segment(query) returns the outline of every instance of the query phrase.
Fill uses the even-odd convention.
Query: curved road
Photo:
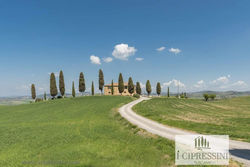
[[[134,101],[123,106],[118,110],[122,117],[123,117],[133,124],[149,132],[171,140],[175,140],[175,135],[187,135],[198,134],[196,133],[187,131],[172,127],[167,126],[156,122],[141,116],[135,113],[131,108],[135,105],[139,103],[144,100],[148,100],[151,98],[141,97],[141,98]],[[230,154],[233,159],[244,164],[244,166],[250,166],[250,143],[231,140],[230,141]]]

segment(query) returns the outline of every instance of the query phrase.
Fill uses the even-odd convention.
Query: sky
[[[88,91],[90,90],[91,82],[94,81],[97,93],[98,73],[99,68],[103,70],[105,83],[110,83],[112,79],[117,82],[120,71],[125,81],[131,76],[135,82],[140,81],[143,88],[147,80],[151,82],[153,93],[157,82],[161,83],[163,92],[166,92],[168,85],[171,92],[176,92],[179,84],[180,91],[191,92],[205,90],[225,91],[230,90],[245,91],[250,89],[250,17],[250,0],[208,0],[204,1],[198,0],[107,0],[103,1],[97,0],[59,0],[34,0],[19,1],[19,0],[0,1],[0,96],[9,96],[30,95],[30,85],[34,82],[38,94],[49,91],[49,75],[52,71],[57,75],[63,69],[67,93],[71,92],[72,80],[77,86],[80,71],[84,73]]]

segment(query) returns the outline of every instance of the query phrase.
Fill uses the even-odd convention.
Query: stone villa
[[[111,91],[112,89],[112,88],[111,84],[107,84],[109,85],[105,85],[104,88],[104,95],[112,95]],[[128,83],[124,83],[124,93],[123,91],[122,95],[127,96],[131,94],[128,92]],[[119,92],[118,87],[118,83],[113,83],[114,91],[114,95],[121,95]],[[135,89],[134,88],[134,93],[132,95],[135,93]]]

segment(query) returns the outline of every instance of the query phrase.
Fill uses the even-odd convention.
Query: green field
[[[139,114],[167,125],[189,130],[201,133],[208,134],[212,134],[229,135],[231,139],[241,140],[245,141],[250,142],[250,133],[249,129],[250,125],[250,97],[243,97],[205,102],[204,100],[198,99],[188,99],[166,98],[154,98],[148,101],[145,101],[136,105],[133,109]]]
[[[115,108],[132,100],[130,97],[110,96],[97,96],[95,97],[84,97],[72,99],[72,98],[29,104],[14,106],[0,106],[0,167],[47,166],[64,166],[85,167],[104,166],[111,167],[122,166],[127,167],[140,166],[144,167],[161,166],[169,166],[174,164],[174,142],[149,134],[129,124],[126,120],[122,119]]]

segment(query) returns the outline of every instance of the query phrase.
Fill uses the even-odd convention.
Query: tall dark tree
[[[134,86],[133,81],[131,77],[129,77],[128,84],[128,92],[132,95],[134,92]]]
[[[79,93],[80,91],[83,95],[83,91],[84,93],[86,89],[85,84],[84,74],[81,72],[79,78]]]
[[[94,82],[92,80],[91,93],[93,97],[94,95]]]
[[[170,91],[168,86],[167,96],[170,97]]]
[[[158,95],[158,97],[161,93],[161,86],[159,82],[158,82],[156,87],[156,91]]]
[[[31,86],[31,96],[34,101],[36,98],[36,94],[35,85],[33,83]]]
[[[72,97],[75,97],[75,91],[74,80],[72,83]]]
[[[58,92],[56,84],[56,81],[55,74],[53,73],[51,73],[50,78],[50,93],[54,100],[55,96],[59,93]]]
[[[119,74],[118,85],[118,89],[120,94],[122,95],[122,94],[124,90],[124,83],[123,78],[121,73]]]
[[[151,89],[151,85],[149,80],[147,80],[146,85],[146,90],[148,94],[148,97],[150,95],[152,90]]]
[[[63,72],[61,69],[59,76],[59,86],[60,92],[62,97],[64,97],[65,93],[65,88],[64,77]]]
[[[104,83],[104,77],[103,72],[100,68],[99,73],[99,89],[101,92],[102,94]]]
[[[114,95],[114,84],[112,79],[111,88],[111,94]]]
[[[47,99],[47,96],[45,91],[44,93],[44,101],[48,100]]]
[[[136,93],[140,95],[141,95],[141,87],[139,82],[137,82],[136,85]]]

